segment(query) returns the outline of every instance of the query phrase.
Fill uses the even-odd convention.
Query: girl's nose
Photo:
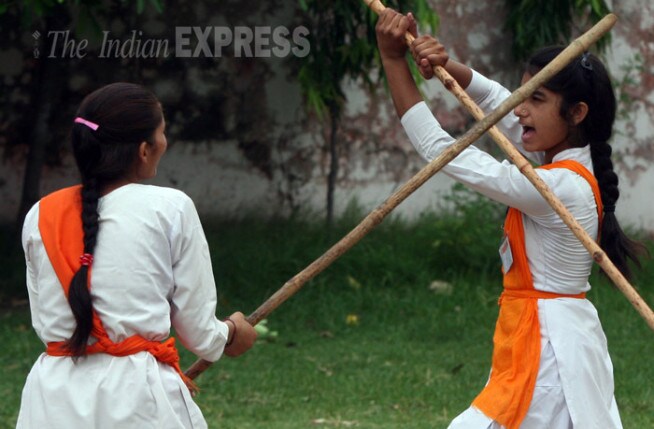
[[[514,113],[517,117],[521,118],[527,116],[528,113],[526,108],[525,108],[523,104],[520,104],[514,109]]]

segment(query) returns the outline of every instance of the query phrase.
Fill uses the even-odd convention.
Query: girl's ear
[[[575,126],[579,124],[584,120],[588,113],[589,107],[585,102],[580,102],[573,106],[570,110],[570,118]]]
[[[146,163],[148,159],[149,152],[148,143],[144,141],[139,145],[138,154],[138,158],[141,163]]]
[[[142,178],[147,170],[150,157],[149,147],[148,143],[144,141],[139,145],[138,149],[137,156],[134,162],[134,171],[137,178]]]

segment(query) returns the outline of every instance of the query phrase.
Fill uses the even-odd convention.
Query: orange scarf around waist
[[[504,223],[505,234],[508,238],[514,261],[508,271],[504,273],[504,290],[499,300],[500,310],[493,339],[494,344],[491,375],[488,383],[472,404],[486,415],[509,429],[518,429],[528,411],[533,395],[540,364],[541,340],[537,303],[539,299],[572,298],[585,299],[585,293],[570,295],[545,292],[534,289],[532,276],[529,267],[526,251],[522,213],[514,208],[510,208]],[[603,208],[598,184],[594,176],[577,161],[565,160],[539,167],[544,169],[567,168],[582,176],[590,185],[593,191],[598,211],[599,223],[601,228]]]
[[[84,252],[82,220],[81,185],[60,190],[45,197],[39,202],[39,229],[47,255],[67,297],[71,280],[81,266],[80,257]],[[93,309],[93,326],[91,334],[97,341],[93,344],[87,346],[87,354],[104,353],[114,356],[125,356],[144,351],[151,353],[158,361],[170,365],[177,371],[191,391],[196,392],[197,388],[191,379],[184,375],[179,364],[179,355],[175,345],[175,339],[171,337],[162,342],[148,340],[139,335],[133,335],[118,343],[114,343],[109,337],[95,309]],[[65,347],[65,341],[47,343],[46,354],[53,356],[71,356],[70,352]],[[89,265],[88,278],[88,284],[90,289],[91,267]]]

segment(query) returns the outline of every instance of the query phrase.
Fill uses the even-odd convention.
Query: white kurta
[[[608,353],[606,340],[596,310],[590,301],[583,299],[561,298],[538,300],[542,345],[540,368],[533,399],[527,416],[521,425],[523,429],[565,429],[622,428],[613,394],[614,388],[612,364]],[[525,246],[535,289],[563,294],[576,294],[590,290],[588,281],[593,261],[583,246],[519,169],[507,161],[500,162],[472,145],[442,169],[445,174],[492,199],[522,211],[525,234]],[[598,230],[597,208],[591,187],[582,177],[567,169],[538,170],[537,173],[592,237],[596,237]],[[416,150],[428,161],[434,159],[454,141],[440,126],[426,105],[421,102],[411,108],[402,118],[402,124]],[[467,91],[487,114],[510,94],[506,89],[475,72]],[[472,407],[452,421],[451,428],[500,428],[498,424]],[[511,112],[497,126],[524,154],[521,145],[521,127],[516,116]],[[554,157],[553,162],[566,159],[576,160],[593,172],[590,150],[587,146],[563,151]],[[535,161],[542,161],[543,154],[525,154]]]
[[[130,184],[119,188],[99,200],[99,232],[92,270],[91,291],[94,306],[110,338],[116,343],[136,333],[149,340],[160,341],[168,337],[172,326],[183,346],[208,361],[217,361],[223,353],[229,327],[215,316],[217,297],[208,247],[198,215],[191,199],[180,191],[168,188],[136,184]],[[23,392],[17,428],[49,428],[84,429],[206,428],[207,424],[180,377],[170,365],[160,363],[146,351],[124,357],[115,357],[104,354],[90,355],[75,362],[69,357],[39,356],[28,376]],[[44,249],[38,226],[39,208],[38,202],[26,216],[22,237],[27,267],[27,279],[33,327],[43,343],[63,341],[71,337],[75,322],[61,286]]]

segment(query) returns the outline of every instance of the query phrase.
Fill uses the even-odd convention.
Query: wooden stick
[[[649,327],[654,330],[654,313],[634,288],[616,267],[597,243],[583,228],[538,175],[533,167],[524,157],[495,126],[488,131],[493,139],[535,187],[580,241],[595,260],[618,288],[627,298],[645,320]],[[448,90],[453,93],[474,117],[478,120],[484,118],[484,113],[460,86],[456,80],[442,67],[436,65],[433,70],[435,74]],[[615,24],[617,17],[613,14],[609,14],[601,20],[587,33],[572,42],[571,46],[576,45],[582,52],[587,50],[592,43]],[[385,9],[379,0],[364,0],[372,10],[379,14]],[[405,36],[408,44],[412,44],[414,37],[408,31]],[[598,36],[594,39],[588,37],[592,33]]]
[[[601,27],[599,23],[583,36],[582,42],[574,42],[524,85],[514,92],[493,111],[488,116],[484,117],[459,139],[423,168],[412,178],[386,200],[363,219],[355,228],[317,259],[289,280],[247,318],[248,322],[255,325],[293,295],[306,283],[325,269],[339,257],[352,247],[385,218],[390,212],[467,147],[477,140],[480,136],[492,127],[560,70],[586,50],[587,46],[595,41],[611,27],[603,21]],[[213,363],[205,360],[199,359],[184,373],[193,380]]]

